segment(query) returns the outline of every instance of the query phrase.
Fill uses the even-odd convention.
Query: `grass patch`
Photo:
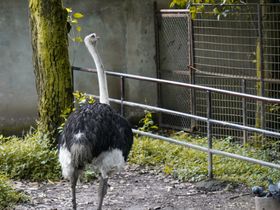
[[[28,200],[27,196],[22,193],[17,192],[13,189],[9,180],[7,179],[25,179],[33,181],[56,180],[61,178],[60,166],[59,166],[57,154],[57,149],[50,150],[49,142],[46,136],[39,135],[36,131],[35,133],[26,135],[23,139],[15,136],[5,137],[0,134],[0,209],[13,209],[13,207],[16,203],[21,202]]]
[[[188,181],[199,181],[207,178],[207,155],[206,153],[161,141],[145,137],[136,137],[129,160],[132,163],[140,165],[154,166],[159,167],[164,173],[169,174],[181,180]],[[216,155],[213,156],[213,171],[215,178],[219,179],[247,184],[248,186],[261,185],[267,185],[267,178],[269,177],[276,181],[280,181],[280,175],[279,170],[261,166],[243,161]],[[222,139],[224,140],[213,139],[213,148],[224,151],[229,152],[267,161],[272,161],[270,155],[271,148],[266,150],[260,149],[255,149],[248,146],[242,146],[232,143],[230,139]],[[185,134],[171,136],[174,138],[191,143],[203,146],[207,145],[207,138],[194,138]]]
[[[13,207],[16,203],[21,202],[23,202],[28,200],[28,197],[22,193],[17,192],[12,188],[10,183],[6,177],[2,175],[0,175],[0,209],[13,209]]]
[[[20,138],[13,136],[7,138],[0,135],[0,172],[6,176],[13,179],[27,179],[33,181],[54,180],[58,180],[61,176],[60,167],[58,162],[57,151],[56,149],[50,150],[49,142],[46,136],[43,136],[37,133],[27,135],[23,138]]]

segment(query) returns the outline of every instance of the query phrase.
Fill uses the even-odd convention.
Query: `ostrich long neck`
[[[94,48],[93,44],[89,42],[85,42],[86,45],[90,53],[94,60],[97,71],[98,80],[99,86],[100,99],[100,103],[108,104],[109,106],[109,98],[107,84],[107,80],[103,65],[101,60],[98,54],[96,49]]]

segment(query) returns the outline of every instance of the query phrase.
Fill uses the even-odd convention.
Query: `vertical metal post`
[[[244,96],[242,99],[242,111],[243,125],[246,126],[247,122],[247,117],[246,113],[247,115],[246,99]],[[245,130],[243,130],[243,145],[245,145],[247,143],[248,135],[247,131]],[[247,87],[246,81],[245,79],[242,79],[242,93],[246,93],[246,85]]]
[[[208,147],[209,151],[208,152],[208,176],[211,180],[213,177],[213,155],[210,151],[211,148],[212,150],[212,125],[209,119],[211,119],[212,113],[211,93],[211,91],[207,91],[207,131]]]
[[[193,31],[193,22],[191,18],[191,17],[190,13],[187,17],[188,19],[188,44],[189,62],[188,67],[190,78],[190,82],[191,84],[195,84],[195,71],[193,67],[194,67],[194,50]],[[196,92],[194,88],[191,88],[190,92],[191,96],[191,101],[190,110],[193,115],[197,114],[196,113],[196,98],[195,96]],[[196,124],[196,120],[192,119],[191,122],[191,132],[195,130]]]
[[[265,95],[264,90],[265,90],[264,83],[264,70],[263,53],[263,42],[262,25],[262,5],[258,4],[257,3],[258,19],[258,34],[260,45],[260,82],[261,96],[263,96]],[[263,101],[261,103],[261,128],[264,129],[265,127],[265,109],[264,107],[265,105]]]
[[[159,27],[160,27],[158,11],[157,7],[157,3],[158,2],[154,1],[154,21],[155,39],[155,47],[156,45],[155,58],[156,58],[155,60],[156,68],[157,78],[161,78],[160,71],[160,51],[159,34]],[[157,87],[157,106],[160,107],[161,107],[161,85],[160,83],[156,83]],[[159,117],[159,124],[161,124],[162,120],[162,115],[160,112]]]
[[[124,116],[124,106],[123,102],[125,97],[125,86],[124,81],[125,83],[124,79],[125,80],[124,76],[121,76],[120,79],[120,87],[121,91],[120,89],[121,93],[121,115]]]

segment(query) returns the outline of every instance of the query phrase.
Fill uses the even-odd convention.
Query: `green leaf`
[[[190,9],[190,11],[192,19],[195,19],[196,17],[197,12],[197,8],[193,6],[191,6]]]
[[[217,7],[216,6],[213,10],[214,14],[218,15],[219,14],[221,13]]]
[[[74,12],[73,17],[79,19],[84,17],[85,16],[81,13],[75,13]]]

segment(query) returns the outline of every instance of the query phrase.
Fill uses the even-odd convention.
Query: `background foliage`
[[[57,149],[50,149],[49,141],[45,139],[48,135],[39,135],[37,132],[33,134],[29,134],[22,139],[18,137],[14,136],[6,138],[7,137],[0,136],[0,171],[8,177],[15,179],[26,179],[34,181],[41,181],[50,179],[54,180],[58,180],[60,177],[60,168],[57,157]]]
[[[197,13],[200,12],[204,12],[205,10],[205,6],[208,5],[213,5],[212,10],[213,14],[217,16],[218,19],[223,16],[226,16],[231,12],[230,9],[234,9],[234,8],[235,7],[228,7],[225,5],[230,4],[245,4],[245,1],[241,0],[172,0],[170,4],[170,7],[173,8],[185,8],[189,9],[193,19],[194,18],[195,18]],[[238,9],[239,8],[235,8],[236,9]]]

